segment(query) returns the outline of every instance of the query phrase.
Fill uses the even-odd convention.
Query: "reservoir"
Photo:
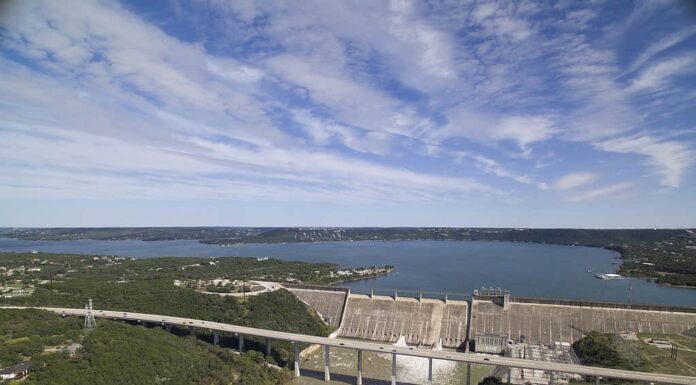
[[[640,279],[604,280],[596,278],[596,274],[616,272],[619,254],[605,249],[542,244],[476,241],[376,241],[274,244],[248,244],[229,246],[202,244],[194,240],[166,241],[140,241],[134,240],[112,241],[91,240],[69,241],[30,241],[11,239],[0,239],[0,251],[21,252],[37,250],[45,252],[114,255],[144,258],[163,256],[232,256],[271,257],[285,260],[335,263],[345,267],[395,265],[395,271],[388,276],[341,284],[359,292],[367,292],[374,287],[379,294],[393,293],[393,289],[432,292],[443,292],[467,294],[483,286],[494,286],[510,290],[513,296],[520,296],[624,302],[639,303],[696,306],[696,289],[661,286]]]

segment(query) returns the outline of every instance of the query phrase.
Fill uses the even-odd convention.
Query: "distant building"
[[[27,377],[28,373],[32,366],[32,362],[23,362],[14,365],[10,367],[0,370],[0,379],[6,380],[7,379],[11,380],[14,379],[22,379]]]
[[[504,352],[507,345],[508,340],[508,336],[503,335],[491,334],[477,334],[475,339],[474,346],[474,352],[481,353],[500,354]]]

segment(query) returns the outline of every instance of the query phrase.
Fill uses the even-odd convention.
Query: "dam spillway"
[[[409,345],[423,345],[432,346],[441,339],[444,347],[458,348],[466,341],[467,331],[468,305],[466,301],[445,301],[437,299],[426,299],[399,297],[371,296],[356,294],[349,294],[344,321],[340,328],[339,336],[344,337],[386,342],[396,342],[402,335]]]

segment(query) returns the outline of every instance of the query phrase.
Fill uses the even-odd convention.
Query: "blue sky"
[[[0,15],[0,226],[219,225],[256,226],[367,226],[696,227],[696,11],[689,1],[414,2],[402,1],[155,1],[151,2],[45,1],[4,1]]]

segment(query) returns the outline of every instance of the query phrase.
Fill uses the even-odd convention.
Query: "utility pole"
[[[87,333],[95,329],[96,327],[96,322],[93,314],[92,299],[89,299],[88,305],[85,305],[86,314],[85,319],[85,323],[84,327],[85,333]]]

